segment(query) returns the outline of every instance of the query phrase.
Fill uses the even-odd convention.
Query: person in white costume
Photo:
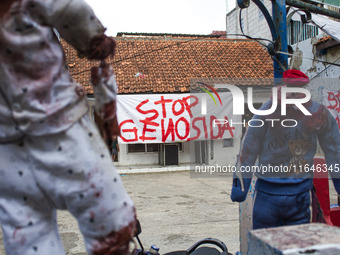
[[[81,0],[1,0],[0,5],[0,220],[3,232],[6,253],[10,255],[57,255],[65,254],[57,229],[56,216],[56,209],[69,210],[78,221],[89,254],[128,254],[129,243],[135,231],[136,214],[133,202],[127,193],[114,167],[108,150],[94,125],[87,115],[88,108],[84,91],[71,77],[66,67],[64,53],[55,31],[68,42],[75,47],[81,56],[102,61],[114,52],[115,42],[104,34],[105,29],[85,1]],[[106,132],[113,134],[117,128],[115,117],[115,82],[112,70],[106,64],[92,70],[92,79],[97,95],[97,111],[105,123]]]

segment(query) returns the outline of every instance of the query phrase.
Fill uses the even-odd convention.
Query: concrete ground
[[[157,173],[135,174],[122,175],[122,179],[126,188],[135,202],[138,216],[142,226],[142,234],[139,236],[147,250],[153,244],[157,245],[162,253],[183,249],[187,249],[197,241],[207,237],[213,237],[222,240],[227,246],[230,252],[234,254],[239,250],[239,207],[237,203],[232,203],[229,197],[232,183],[230,174],[222,177],[206,178],[197,178],[201,175],[195,176],[191,176],[188,170],[183,172],[173,172]],[[65,248],[67,255],[86,255],[83,241],[76,222],[72,216],[67,212],[63,211],[58,211],[58,226]],[[337,203],[337,196],[332,185],[330,191],[331,204]],[[0,232],[0,255],[5,255],[3,247],[1,231]]]
[[[184,172],[176,172],[121,175],[126,188],[130,194],[136,205],[137,214],[142,226],[142,234],[139,236],[147,250],[153,244],[157,245],[162,253],[183,249],[187,249],[197,241],[204,238],[211,237],[217,238],[223,241],[227,246],[230,252],[234,254],[239,250],[239,208],[237,203],[232,203],[229,197],[231,188],[231,176],[208,178],[199,178],[190,176],[189,170]],[[71,255],[86,255],[81,235],[76,222],[68,212],[62,211],[58,211],[58,222],[59,230],[65,246],[66,254]],[[5,255],[2,244],[2,240],[0,240],[0,255]]]

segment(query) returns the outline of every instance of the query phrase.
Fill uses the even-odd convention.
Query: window
[[[317,35],[318,35],[318,29],[316,26],[307,24],[303,24],[301,33],[301,26],[302,22],[300,21],[291,20],[288,26],[287,33],[288,39],[288,43],[291,45],[296,44],[297,42],[306,40]]]
[[[152,143],[150,144],[128,144],[128,153],[132,153],[149,152],[158,152],[159,150],[159,144],[157,143]]]
[[[155,143],[151,144],[146,144],[146,151],[149,152],[158,152],[159,150],[159,144]]]
[[[128,153],[144,152],[145,152],[145,144],[128,144]]]
[[[136,153],[147,152],[145,153],[159,152],[161,143],[150,143],[148,144],[128,144],[128,153]],[[183,143],[177,143],[178,145],[179,151],[183,151]]]

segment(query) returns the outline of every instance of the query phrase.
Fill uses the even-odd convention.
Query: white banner
[[[323,103],[327,108],[335,119],[338,125],[338,126],[340,130],[340,91],[335,91],[323,89]]]
[[[232,111],[232,98],[231,93],[219,93],[219,101],[205,93],[199,93],[197,94],[168,94],[118,95],[117,104],[118,121],[121,133],[119,140],[120,143],[159,143],[180,142],[194,140],[227,139],[226,138],[240,137],[242,125],[240,126],[241,116],[233,116]],[[240,125],[232,127],[232,121]]]

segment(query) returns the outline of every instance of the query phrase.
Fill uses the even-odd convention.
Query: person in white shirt
[[[0,5],[0,197],[0,220],[2,227],[6,252],[11,255],[46,254],[60,255],[65,253],[57,230],[56,217],[56,209],[68,209],[78,221],[89,254],[128,254],[128,247],[135,230],[136,213],[133,202],[127,193],[112,163],[111,157],[96,128],[87,115],[88,109],[85,94],[81,86],[72,79],[66,67],[64,53],[55,31],[69,43],[75,47],[81,56],[102,61],[114,52],[115,42],[104,34],[105,29],[85,1],[81,0],[1,0]],[[107,132],[114,131],[115,102],[106,97],[102,107],[98,108],[99,114],[107,124]],[[114,76],[105,65],[92,71],[94,83],[105,85]]]

